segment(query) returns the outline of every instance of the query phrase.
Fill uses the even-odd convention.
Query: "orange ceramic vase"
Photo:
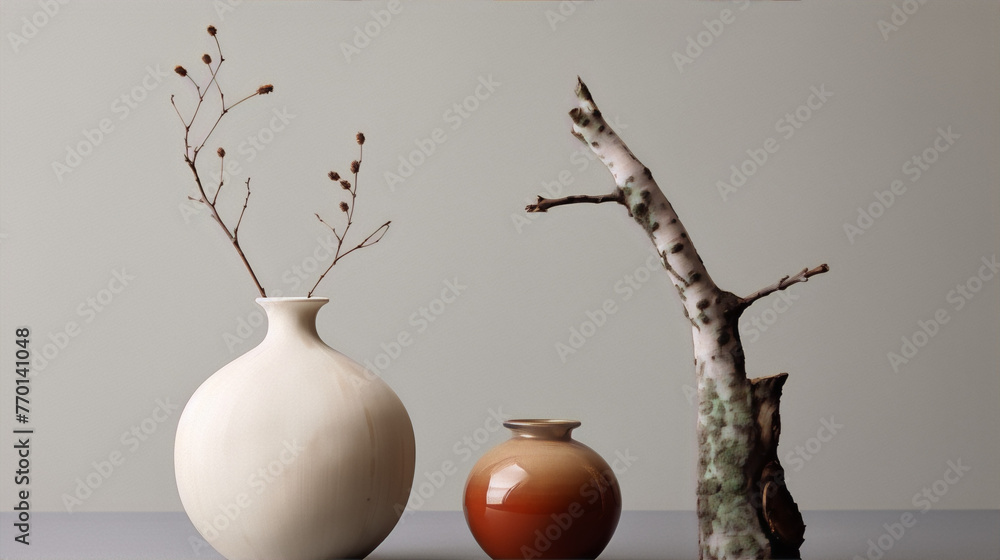
[[[616,476],[606,461],[590,448],[572,439],[571,432],[581,422],[568,420],[511,420],[503,424],[514,433],[510,439],[489,451],[474,465],[465,488],[464,509],[467,522],[478,544],[493,559],[559,558],[594,559],[603,551],[617,527],[621,510],[621,494]]]

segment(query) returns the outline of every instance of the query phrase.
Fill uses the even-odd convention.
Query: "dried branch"
[[[354,179],[353,184],[349,181],[342,179],[338,173],[331,170],[328,174],[328,178],[336,183],[350,194],[350,202],[340,202],[339,207],[346,216],[346,223],[342,232],[338,234],[337,230],[322,218],[318,213],[314,214],[320,223],[330,229],[337,240],[337,245],[333,259],[329,266],[319,277],[306,296],[311,297],[319,284],[340,260],[355,251],[378,243],[389,229],[391,221],[387,221],[377,228],[358,244],[346,251],[342,251],[349,229],[353,223],[353,215],[356,203],[359,173],[363,159],[363,145],[366,139],[360,131],[356,136],[356,141],[359,146],[359,158],[351,162],[350,169]]]
[[[220,180],[217,188],[211,199],[207,194],[197,163],[198,156],[218,126],[224,116],[234,107],[255,96],[267,94],[273,91],[273,86],[269,84],[260,87],[253,93],[243,98],[229,107],[225,106],[225,97],[217,78],[224,59],[215,26],[210,26],[206,29],[215,41],[217,57],[213,67],[213,58],[208,54],[202,55],[202,62],[209,68],[210,78],[203,88],[182,65],[175,67],[175,73],[193,83],[197,96],[197,102],[189,119],[185,119],[172,94],[170,101],[184,129],[184,161],[192,172],[200,197],[187,197],[208,206],[213,219],[222,229],[234,247],[252,279],[261,297],[267,297],[265,292],[239,243],[238,230],[247,208],[250,195],[249,177],[246,182],[247,192],[241,212],[234,228],[230,230],[221,216],[216,204],[224,183],[224,164],[225,150],[220,147],[218,153],[220,160]],[[193,145],[191,139],[192,129],[203,106],[207,95],[214,85],[219,94],[221,108],[219,114],[199,144]]]

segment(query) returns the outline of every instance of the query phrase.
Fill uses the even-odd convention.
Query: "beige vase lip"
[[[326,303],[330,301],[329,298],[325,297],[287,296],[282,296],[280,297],[261,297],[255,298],[256,303],[269,302],[321,302]]]

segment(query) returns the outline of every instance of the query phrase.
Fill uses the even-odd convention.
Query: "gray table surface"
[[[817,511],[804,513],[807,540],[802,549],[803,558],[814,560],[880,560],[913,559],[1000,560],[1000,510],[909,512],[917,522],[894,537],[889,531],[906,511]],[[0,512],[0,559],[123,559],[134,560],[221,559],[198,534],[184,513],[33,513],[28,547],[14,542],[13,514]],[[616,534],[601,558],[606,560],[683,559],[697,558],[697,524],[694,512],[656,512],[624,511]],[[461,512],[413,512],[369,558],[373,560],[448,560],[487,559],[469,532]]]

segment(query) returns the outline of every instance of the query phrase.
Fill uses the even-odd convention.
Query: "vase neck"
[[[511,430],[515,438],[568,441],[572,439],[571,434],[572,430],[580,426],[581,422],[573,420],[531,419],[518,419],[504,422],[504,426]]]
[[[268,328],[265,340],[283,337],[306,338],[319,338],[316,326],[316,320],[319,309],[330,300],[326,298],[282,297],[280,298],[257,298],[256,301],[265,311],[268,323]]]

